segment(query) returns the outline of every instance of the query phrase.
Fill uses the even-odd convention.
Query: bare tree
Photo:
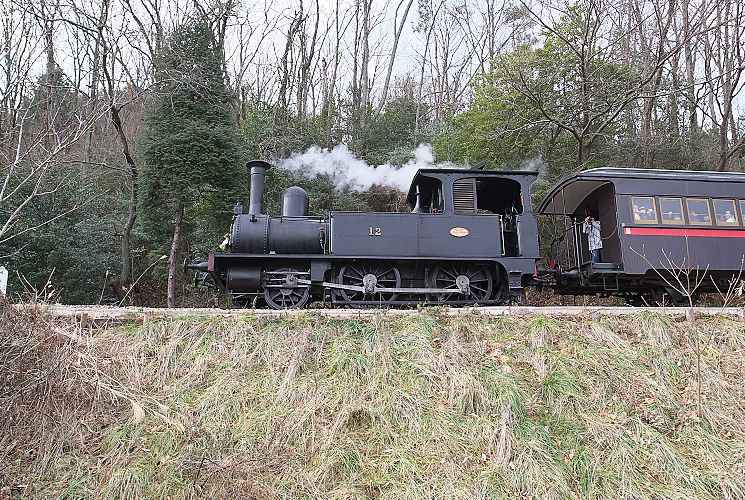
[[[712,87],[710,93],[710,119],[718,131],[719,148],[718,153],[718,170],[725,171],[730,159],[745,143],[745,132],[739,128],[735,119],[734,110],[736,99],[745,86],[745,54],[742,48],[742,41],[745,37],[745,8],[738,2],[731,0],[723,0],[715,3],[715,28],[708,32],[706,47],[712,63],[716,70],[716,74],[709,73],[707,80]],[[711,65],[706,69],[711,72]]]
[[[634,72],[628,70],[615,74],[607,74],[608,65],[622,46],[623,38],[602,22],[616,6],[607,0],[592,0],[581,6],[564,9],[544,3],[540,11],[524,3],[525,8],[542,28],[553,37],[561,48],[569,54],[577,73],[577,85],[570,90],[552,89],[565,96],[573,108],[569,109],[553,107],[550,94],[545,92],[546,85],[551,86],[552,75],[546,75],[539,82],[530,67],[517,67],[505,68],[513,84],[513,88],[533,104],[541,116],[540,123],[553,126],[572,136],[577,143],[578,165],[583,166],[590,158],[593,144],[598,140],[605,137],[605,131],[629,106],[643,98],[652,99],[648,91],[655,88],[663,70],[682,48],[682,43],[665,45],[669,13],[658,8],[653,25],[657,31],[655,50],[648,46],[646,63]],[[557,14],[561,17],[560,21],[553,19]],[[646,8],[640,7],[639,12],[645,12]]]
[[[638,139],[641,143],[642,157],[641,167],[648,168],[652,166],[652,154],[654,138],[653,123],[653,111],[656,105],[666,66],[655,63],[663,59],[668,49],[668,35],[676,12],[674,0],[670,0],[666,3],[655,1],[647,8],[651,11],[650,15],[643,14],[643,10],[646,6],[639,0],[631,0],[631,9],[640,49],[638,56],[641,60],[641,73],[650,76],[648,85],[639,91],[642,102],[641,125]]]
[[[34,200],[54,195],[71,181],[71,171],[62,167],[67,164],[80,162],[84,154],[80,146],[101,114],[65,76],[56,63],[55,40],[56,17],[59,13],[59,1],[52,5],[42,2],[37,9],[27,4],[3,17],[2,31],[5,42],[2,73],[4,77],[0,91],[2,106],[0,120],[0,243],[4,243],[20,235],[33,231],[58,219],[85,204],[87,200],[80,200],[72,207],[38,222],[26,223],[24,215]],[[42,56],[45,60],[45,72],[37,78],[32,71],[36,62]]]
[[[360,67],[360,77],[359,81],[360,93],[360,105],[363,110],[361,121],[363,127],[365,123],[365,115],[370,103],[370,90],[371,85],[369,73],[370,57],[371,11],[373,0],[361,0],[362,6],[362,27],[360,32],[362,47],[362,57]]]
[[[695,94],[695,58],[691,23],[690,16],[690,0],[681,0],[681,30],[676,41],[678,44],[683,43],[685,66],[686,85],[684,94],[686,99],[689,121],[689,128],[692,133],[699,131],[697,116],[698,101]]]
[[[294,39],[300,31],[305,19],[304,11],[295,11],[290,19],[290,23],[287,30],[284,51],[279,65],[279,69],[282,75],[279,87],[279,100],[278,104],[284,115],[289,107],[288,96],[292,86],[295,73],[294,63]]]
[[[394,32],[394,37],[388,69],[380,100],[376,110],[376,114],[380,114],[387,100],[388,92],[391,76],[392,74],[399,42],[407,19],[410,8],[413,3],[413,0],[408,0],[398,26]],[[403,5],[405,0],[401,0],[397,6],[394,18],[394,26],[398,16],[398,10]]]

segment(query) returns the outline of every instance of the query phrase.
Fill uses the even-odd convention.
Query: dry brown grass
[[[721,316],[680,323],[647,313],[627,318],[525,318],[440,315],[437,309],[395,318],[376,316],[362,320],[322,319],[309,315],[282,319],[255,318],[162,320],[98,330],[56,321],[31,310],[18,315],[4,306],[0,311],[0,401],[6,416],[0,426],[0,497],[123,498],[745,498],[745,409],[743,388],[745,333],[742,323]],[[704,404],[701,418],[696,417],[693,335],[701,339]]]

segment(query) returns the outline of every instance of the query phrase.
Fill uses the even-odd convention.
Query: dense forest
[[[745,10],[736,0],[621,0],[528,0],[511,2],[451,0],[244,2],[233,0],[3,0],[0,30],[0,263],[10,270],[9,296],[14,300],[28,295],[65,302],[165,305],[168,294],[177,306],[205,303],[177,269],[184,258],[195,260],[214,250],[228,229],[234,202],[248,199],[247,159],[263,159],[278,166],[268,172],[267,207],[276,214],[282,190],[295,183],[311,192],[311,212],[322,214],[334,209],[401,210],[403,193],[395,186],[375,183],[361,187],[331,168],[315,175],[294,166],[306,155],[340,151],[354,162],[389,169],[415,161],[415,151],[438,163],[470,164],[485,161],[488,168],[537,168],[543,173],[536,194],[563,174],[597,166],[742,171],[745,166],[745,115],[743,111]]]

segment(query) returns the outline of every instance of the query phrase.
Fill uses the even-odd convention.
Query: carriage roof
[[[680,170],[645,169],[602,167],[579,172],[566,177],[556,184],[539,205],[538,213],[547,214],[573,213],[583,200],[599,187],[608,183],[613,184],[616,194],[657,194],[685,196],[698,191],[704,192],[703,186],[707,185],[719,195],[728,193],[737,198],[745,186],[737,188],[729,187],[733,184],[745,184],[745,173]]]

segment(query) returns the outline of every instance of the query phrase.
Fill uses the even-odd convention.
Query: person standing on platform
[[[592,255],[592,263],[599,263],[603,262],[603,253],[601,233],[601,226],[600,222],[595,220],[592,216],[587,216],[584,221],[583,226],[583,232],[588,235],[588,245]]]

